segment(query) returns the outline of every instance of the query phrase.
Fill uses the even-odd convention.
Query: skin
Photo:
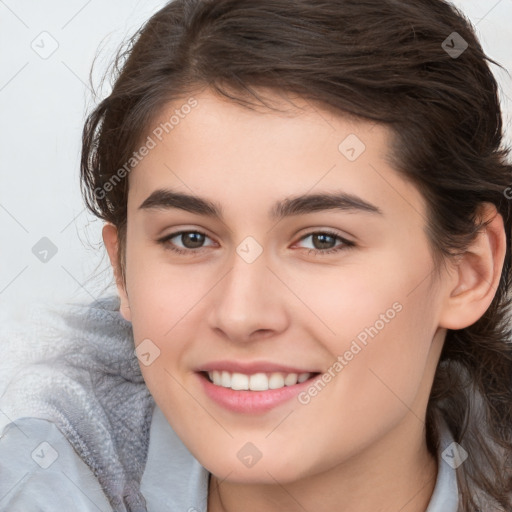
[[[386,127],[354,121],[297,97],[287,104],[282,96],[272,98],[290,112],[250,111],[206,89],[193,96],[199,103],[129,174],[125,285],[117,264],[117,228],[106,223],[102,234],[116,277],[123,317],[132,322],[136,346],[149,337],[161,354],[141,370],[148,387],[173,429],[211,475],[208,511],[379,511],[424,512],[431,498],[438,469],[435,457],[427,451],[424,420],[430,390],[447,329],[461,329],[474,323],[490,305],[499,280],[505,253],[503,221],[492,205],[482,205],[482,215],[491,221],[461,258],[449,262],[437,278],[425,230],[426,206],[420,191],[402,179],[388,162],[391,133]],[[212,360],[267,361],[326,371],[365,327],[370,327],[397,301],[403,308],[306,406],[294,399],[259,415],[230,412],[206,397],[194,370]],[[356,195],[380,208],[382,214],[325,210],[273,221],[267,215],[274,202],[298,194],[341,191]],[[152,191],[163,186],[221,203],[224,216],[222,221],[177,209],[140,211],[139,206]],[[308,249],[323,249],[312,233],[331,230],[356,245],[333,254],[308,254]],[[202,249],[194,249],[189,237],[177,237],[166,243],[190,250],[190,255],[175,254],[156,240],[183,229],[207,233]],[[338,150],[339,143],[354,133],[367,147],[353,163]],[[254,238],[264,250],[254,262],[248,264],[235,250],[248,235]],[[249,441],[263,454],[256,464],[248,469],[236,454]],[[154,124],[167,120],[180,102],[175,102]],[[334,237],[328,247],[343,244]]]

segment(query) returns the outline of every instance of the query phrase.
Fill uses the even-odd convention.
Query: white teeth
[[[225,371],[222,372],[221,381],[221,386],[226,387],[231,387],[231,375],[229,372]]]
[[[285,383],[283,375],[279,373],[274,373],[270,375],[269,384],[269,389],[276,389],[284,387]]]
[[[238,373],[233,373],[231,377],[231,389],[236,390],[248,390],[249,388],[249,376],[244,374]]]
[[[266,391],[270,389],[279,389],[288,386],[292,386],[305,381],[311,377],[312,373],[295,373],[285,374],[276,372],[271,374],[259,373],[248,375],[236,372],[232,373],[225,371],[219,371],[215,370],[208,373],[210,379],[215,385],[233,389],[234,390]]]
[[[307,380],[310,376],[310,374],[308,373],[300,373],[298,377],[298,382],[301,383]]]
[[[255,391],[263,391],[268,390],[268,380],[267,376],[263,373],[258,373],[250,376],[249,381],[249,389]]]
[[[298,374],[296,373],[293,373],[289,374],[285,377],[284,382],[286,386],[291,386],[296,384],[297,382]]]

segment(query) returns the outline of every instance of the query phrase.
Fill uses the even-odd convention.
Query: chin
[[[299,461],[292,462],[287,460],[285,466],[282,460],[268,460],[264,462],[263,457],[251,467],[245,467],[237,458],[235,462],[230,463],[227,461],[220,464],[216,463],[211,464],[203,463],[204,467],[217,478],[222,481],[239,484],[264,484],[275,485],[276,481],[282,484],[286,484],[297,481],[309,475],[306,467],[302,470],[298,466]]]

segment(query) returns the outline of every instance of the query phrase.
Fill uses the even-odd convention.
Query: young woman
[[[52,430],[53,440],[71,460],[64,471],[69,493],[81,499],[79,510],[253,512],[344,511],[460,512],[511,510],[512,374],[509,315],[512,168],[502,145],[502,125],[496,82],[469,22],[445,1],[265,0],[175,0],[155,14],[117,57],[118,72],[111,94],[88,116],[83,135],[82,188],[88,209],[105,221],[103,237],[116,278],[119,304],[109,305],[129,325],[144,386],[154,401],[149,431],[133,421],[116,439],[112,466],[95,465],[102,455],[81,441],[79,425],[68,438],[71,449]],[[23,510],[51,502],[51,494],[15,483]],[[139,414],[149,403],[145,394],[136,402],[128,389],[111,407],[131,403]],[[6,430],[5,458],[24,440],[13,428]],[[131,450],[131,439],[149,439],[129,464],[117,462]],[[115,430],[130,415],[113,416],[101,426]]]

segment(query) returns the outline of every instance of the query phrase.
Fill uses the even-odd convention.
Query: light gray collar
[[[439,416],[438,430],[440,439],[439,448],[437,456],[438,460],[438,471],[436,483],[429,505],[425,512],[457,512],[458,506],[458,487],[456,475],[456,468],[460,465],[463,452],[462,447],[455,442],[447,424],[443,417]]]

